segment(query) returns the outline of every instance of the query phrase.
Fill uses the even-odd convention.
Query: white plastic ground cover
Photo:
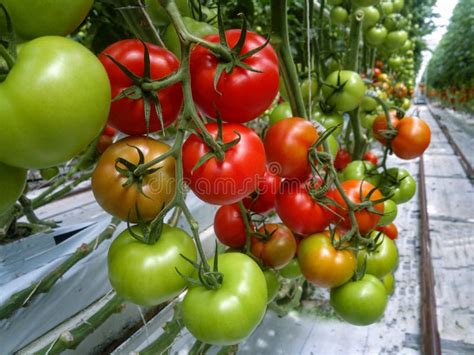
[[[61,201],[52,204],[41,212],[46,216],[53,215],[61,217],[60,209],[68,210],[66,220],[77,222],[60,228],[51,233],[41,233],[0,247],[0,305],[4,303],[11,295],[39,281],[68,257],[75,252],[80,245],[94,240],[109,224],[111,217],[104,213],[98,213],[98,206],[93,202],[91,194],[86,192],[87,199],[80,195],[74,196],[68,201]],[[107,275],[106,256],[112,239],[104,242],[94,251],[75,265],[59,280],[48,293],[35,296],[28,306],[17,311],[8,319],[0,321],[0,354],[9,354],[22,348],[83,309],[109,292],[111,288]],[[190,209],[203,230],[212,224],[216,207],[204,204],[190,193],[187,200]],[[130,311],[115,317],[115,324],[109,325],[118,332],[130,321],[140,319],[138,309],[133,309],[134,319],[130,318]],[[83,228],[86,228],[56,245],[55,236]],[[102,338],[90,342],[86,339],[85,344],[86,352],[106,341]],[[82,205],[71,212],[69,206],[75,204],[73,200],[80,200]],[[189,228],[184,220],[178,224],[189,232]],[[124,222],[119,227],[114,237],[126,227]],[[110,336],[114,336],[114,331],[109,331]]]

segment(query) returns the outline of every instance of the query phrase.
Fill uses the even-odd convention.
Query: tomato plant
[[[157,242],[153,244],[145,244],[135,239],[129,230],[123,231],[111,244],[108,254],[108,271],[110,281],[117,294],[137,304],[146,306],[157,305],[171,299],[180,293],[186,285],[186,281],[177,273],[176,268],[181,274],[189,276],[193,273],[193,266],[180,255],[184,255],[190,260],[196,260],[196,248],[190,236],[182,230],[165,224]],[[130,229],[135,234],[143,236],[142,231],[137,225]]]
[[[9,166],[4,164],[0,162],[0,216],[10,208],[11,208],[21,195],[26,185],[26,181],[27,171],[23,169]]]
[[[280,269],[288,264],[292,260],[295,255],[297,244],[294,236],[289,228],[282,224],[268,223],[258,229],[258,236],[253,236],[252,238],[251,251],[253,255],[262,261],[263,265],[276,269]]]
[[[301,182],[294,180],[287,179],[282,182],[276,200],[276,210],[278,215],[286,226],[288,226],[292,231],[301,235],[307,235],[323,231],[330,224],[332,217],[332,213],[328,211],[329,208],[324,206],[313,199],[308,190],[311,186],[311,182]],[[317,184],[313,184],[313,187],[317,187]]]
[[[353,275],[356,270],[357,263],[354,253],[350,250],[337,250],[333,245],[330,237],[325,233],[320,233],[309,236],[303,239],[299,245],[298,258],[299,265],[305,278],[312,283],[320,287],[333,288],[341,285],[347,282]]]
[[[383,283],[376,277],[367,273],[363,278],[357,281],[351,281],[339,287],[331,289],[330,296],[330,303],[339,316],[349,323],[356,325],[368,325],[376,322],[382,317],[385,310],[388,299],[386,289]]]
[[[221,119],[228,122],[241,123],[254,119],[266,110],[271,104],[278,92],[279,82],[278,61],[277,56],[271,45],[267,44],[263,49],[241,60],[245,66],[238,64],[230,70],[222,72],[216,85],[214,83],[216,72],[220,63],[218,58],[206,48],[198,45],[193,48],[190,57],[190,66],[193,100],[203,113],[210,117],[216,118],[218,114]],[[235,62],[237,58],[265,44],[265,39],[256,33],[248,32],[239,53],[235,54]],[[241,30],[227,30],[226,39],[230,47],[234,48],[237,44],[241,35]],[[209,35],[204,38],[211,43],[219,43],[219,35]]]
[[[213,156],[196,169],[196,165],[203,156],[210,152],[210,149],[203,140],[195,134],[191,135],[183,145],[183,170],[184,176],[191,189],[199,198],[208,203],[221,205],[234,203],[246,197],[256,190],[260,181],[266,170],[266,164],[265,149],[262,142],[255,132],[243,125],[230,123],[223,125],[222,138],[224,144],[239,139],[238,143],[226,150],[222,162]],[[216,139],[218,132],[218,125],[214,123],[206,124],[206,130]]]
[[[229,247],[237,249],[244,248],[246,241],[246,237],[245,226],[240,209],[238,204],[232,204],[230,205],[226,205],[219,207],[214,218],[214,230],[216,235],[220,242]]]
[[[311,172],[311,167],[308,161],[308,150],[318,139],[318,133],[311,123],[301,118],[295,117],[281,120],[269,128],[264,139],[266,153],[268,162],[272,170],[282,177],[291,178],[305,178]]]
[[[182,312],[184,325],[196,339],[208,344],[223,345],[229,345],[239,343],[251,334],[260,322],[265,314],[267,299],[267,287],[264,274],[253,260],[245,254],[237,253],[219,254],[218,266],[223,279],[222,283],[218,289],[208,289],[203,286],[191,285],[182,303]],[[214,261],[210,261],[211,267]]]
[[[95,199],[105,211],[123,220],[127,220],[133,223],[138,222],[137,209],[143,221],[149,221],[156,217],[165,205],[173,198],[176,189],[175,168],[175,158],[169,157],[152,168],[156,170],[137,178],[133,173],[133,168],[139,164],[141,159],[138,150],[144,155],[141,163],[145,163],[167,152],[171,148],[166,144],[148,137],[128,137],[114,143],[103,153],[96,166],[92,176],[92,189]],[[118,158],[125,159],[127,163],[117,160]],[[131,170],[126,166],[132,164]]]
[[[14,66],[0,86],[0,117],[2,117],[2,128],[0,132],[0,161],[10,165],[26,168],[45,168],[65,162],[81,152],[93,139],[97,137],[105,125],[110,104],[110,87],[105,70],[95,56],[83,46],[67,38],[49,36],[38,38],[23,45]]]
[[[109,115],[109,124],[128,135],[141,135],[151,132],[155,132],[168,126],[175,121],[181,109],[183,98],[181,84],[175,84],[155,92],[150,92],[142,89],[141,84],[128,76],[110,57],[117,61],[138,77],[141,78],[145,76],[145,44],[149,53],[150,67],[150,77],[143,80],[155,80],[163,78],[175,72],[179,66],[179,61],[172,53],[165,49],[149,43],[144,44],[138,40],[130,39],[113,43],[102,52],[99,57],[107,72],[111,84],[113,100]],[[135,88],[136,92],[140,94],[140,98],[120,97],[128,88]],[[164,127],[161,126],[160,116],[156,107],[158,101]],[[150,107],[149,118],[145,113],[146,100]],[[156,100],[151,97],[155,96]]]

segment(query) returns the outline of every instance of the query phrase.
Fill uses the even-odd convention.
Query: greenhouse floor
[[[239,346],[238,354],[419,354],[421,350],[420,306],[425,300],[420,300],[420,200],[418,194],[413,200],[401,206],[396,222],[399,229],[399,237],[396,241],[400,256],[399,266],[395,274],[396,288],[383,318],[379,323],[366,327],[352,326],[339,320],[331,310],[327,302],[328,294],[327,290],[316,290],[313,299],[280,320],[273,311],[268,311],[265,319],[252,336]],[[442,351],[446,354],[474,354],[474,189],[451,145],[426,106],[418,106],[419,116],[429,122],[432,132],[432,143],[424,157],[424,176],[426,188],[437,311],[437,326],[440,334]],[[110,241],[106,241],[66,273],[48,293],[35,297],[28,306],[16,312],[8,319],[0,321],[0,354],[9,354],[14,352],[31,353],[55,343],[63,332],[80,324],[94,310],[94,306],[83,312],[79,312],[99,299],[104,303],[110,296],[110,285],[107,278],[106,257]],[[90,190],[52,204],[40,210],[40,217],[62,220],[62,227],[53,233],[32,236],[0,247],[0,305],[14,293],[39,280],[75,251],[80,245],[94,240],[110,221],[110,217],[106,215],[94,201]],[[110,352],[117,354],[128,354],[140,351],[163,332],[162,326],[171,319],[173,303],[166,307],[130,336],[130,326],[140,324],[144,310],[127,303],[122,310],[108,319],[73,350],[65,353],[88,354]],[[200,223],[206,249],[210,252],[213,246],[212,222],[215,208],[210,206],[203,207],[197,199],[189,196],[190,207]],[[171,349],[171,353],[185,354],[193,344],[193,338],[183,330]],[[392,157],[388,165],[396,164],[407,168],[419,181],[419,161],[401,161]],[[456,138],[465,152],[472,155],[472,137],[468,129],[460,128],[456,134],[467,134],[467,138]],[[444,113],[437,108],[436,113],[443,119]],[[218,347],[208,353],[218,352]],[[122,224],[119,231],[126,227]]]

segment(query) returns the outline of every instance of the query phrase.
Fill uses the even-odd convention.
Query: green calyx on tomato
[[[163,207],[173,199],[176,189],[175,166],[175,159],[170,156],[143,173],[143,175],[137,176],[133,173],[140,164],[146,163],[168,152],[171,148],[167,144],[144,136],[130,136],[116,142],[107,148],[99,160],[92,175],[92,189],[95,199],[104,210],[114,216],[132,223],[137,223],[140,219],[146,222],[155,218],[161,211]]]
[[[365,262],[365,272],[373,275],[379,278],[381,278],[390,273],[393,272],[398,264],[398,252],[394,241],[379,231],[374,231],[370,233],[370,238],[373,238],[376,244],[374,250],[369,250],[365,249],[360,251],[358,254],[358,268],[362,269]]]
[[[190,285],[182,304],[183,323],[193,336],[204,343],[222,346],[236,344],[242,341],[250,335],[262,320],[266,310],[266,305],[268,299],[266,278],[257,263],[248,256],[241,253],[228,253],[218,255],[218,270],[222,275],[222,283],[219,288],[211,289],[197,285]],[[209,260],[212,269],[214,261]]]
[[[387,170],[387,176],[383,179],[381,188],[385,196],[387,196],[397,204],[401,204],[409,201],[414,195],[416,191],[416,181],[409,173],[406,169],[400,168],[391,168]]]
[[[369,325],[376,322],[382,317],[386,307],[388,299],[386,288],[382,282],[376,277],[366,273],[360,280],[354,281],[350,281],[339,287],[331,289],[330,296],[330,303],[338,315],[346,321],[352,324],[362,326]]]
[[[153,244],[145,244],[134,238],[129,230],[123,231],[111,244],[108,255],[108,271],[110,281],[117,294],[139,305],[144,305],[148,306],[160,304],[178,295],[186,287],[186,281],[178,274],[177,270],[183,275],[188,276],[192,275],[194,271],[193,265],[183,258],[181,254],[190,260],[195,261],[197,256],[196,248],[191,237],[181,229],[164,224],[158,240]],[[132,233],[143,236],[141,228],[135,226],[131,228]]]
[[[12,207],[21,195],[24,189],[26,184],[27,170],[6,165],[0,162],[0,216],[4,213],[11,207]]]
[[[25,168],[42,168],[54,166],[69,160],[86,148],[89,143],[100,134],[105,125],[110,105],[110,87],[107,75],[99,60],[87,48],[72,40],[61,37],[48,36],[35,39],[23,45],[16,62],[4,81],[0,85],[0,116],[2,120],[2,128],[0,132],[0,161],[10,165]]]

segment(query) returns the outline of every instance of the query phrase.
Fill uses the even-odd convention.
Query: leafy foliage
[[[454,86],[458,87],[472,85],[474,78],[474,0],[460,0],[455,8],[446,33],[443,37],[435,51],[428,66],[427,76],[429,85],[435,88],[444,88],[448,86]]]

